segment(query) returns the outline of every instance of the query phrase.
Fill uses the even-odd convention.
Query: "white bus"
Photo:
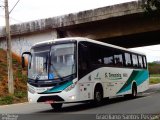
[[[147,63],[145,54],[134,52],[124,48],[109,44],[100,42],[86,38],[75,37],[71,38],[64,38],[55,40],[51,40],[43,42],[38,43],[32,46],[30,52],[24,52],[22,55],[22,66],[24,67],[25,60],[24,59],[24,54],[29,54],[28,69],[28,80],[27,84],[28,88],[28,98],[29,102],[34,103],[42,102],[49,103],[55,109],[60,109],[63,103],[67,103],[82,102],[91,101],[95,104],[98,104],[102,102],[103,98],[108,98],[121,95],[129,95],[136,98],[137,93],[142,92],[148,89],[149,83],[149,76],[147,68]]]

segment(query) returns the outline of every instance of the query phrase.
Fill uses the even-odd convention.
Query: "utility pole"
[[[11,37],[10,30],[9,17],[8,2],[8,0],[3,1],[5,2],[5,15],[6,29],[6,33],[7,47],[7,56],[8,70],[8,91],[10,94],[14,94],[14,90],[13,75],[12,61],[12,57],[11,44]]]

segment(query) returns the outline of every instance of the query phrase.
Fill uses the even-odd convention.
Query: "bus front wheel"
[[[58,111],[56,110],[61,110],[63,104],[61,103],[54,103],[50,105],[52,106],[51,107],[55,110]]]
[[[102,103],[103,99],[103,89],[101,85],[97,85],[95,88],[94,93],[94,105],[100,105]]]

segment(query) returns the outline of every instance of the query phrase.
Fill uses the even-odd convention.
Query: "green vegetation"
[[[1,97],[0,98],[0,105],[3,105],[16,103],[25,102],[27,99],[26,95],[28,94],[25,92],[17,91],[17,93],[16,91],[14,95],[8,95]]]
[[[8,72],[7,69],[7,55],[6,51],[5,51],[1,49],[0,50],[0,105],[9,104],[17,103],[22,102],[26,102],[27,100],[27,82],[26,84],[27,78],[26,70],[22,70],[20,59],[21,58],[13,54],[13,71],[14,83],[14,87],[15,91],[14,95],[12,95],[8,94],[7,73]]]
[[[158,0],[144,0],[143,8],[149,13],[152,13],[154,11],[158,11],[159,13],[160,9],[160,1]]]
[[[151,74],[150,77],[160,77],[160,74]]]
[[[150,77],[150,84],[155,84],[160,83],[160,77],[157,77],[153,78],[155,77]]]
[[[26,92],[18,91],[16,93],[15,91],[15,95],[14,93],[15,97],[19,98],[23,98],[26,97],[27,92],[26,94]]]
[[[155,84],[160,83],[160,64],[155,62],[151,62],[153,63],[148,63],[148,68],[150,75],[150,84]]]
[[[148,63],[148,68],[150,75],[154,75],[157,74],[158,75],[159,74],[160,76],[160,64],[159,64],[155,62],[151,62],[153,63]]]
[[[12,104],[13,102],[13,96],[9,95],[2,97],[0,97],[0,105],[7,104]]]

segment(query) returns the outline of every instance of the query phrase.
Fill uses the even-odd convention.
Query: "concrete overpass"
[[[77,13],[73,13],[61,16],[50,18],[33,21],[14,25],[11,26],[12,44],[13,48],[16,53],[20,54],[24,51],[28,50],[34,43],[46,40],[51,39],[66,37],[77,36],[86,37],[113,44],[129,48],[134,47],[144,46],[158,44],[160,43],[159,38],[160,40],[160,16],[154,14],[150,16],[146,15],[142,6],[142,1],[132,2],[126,3],[90,10],[84,11]],[[3,26],[0,30],[0,48],[6,48],[5,35],[5,29]],[[17,47],[19,51],[15,51]]]

